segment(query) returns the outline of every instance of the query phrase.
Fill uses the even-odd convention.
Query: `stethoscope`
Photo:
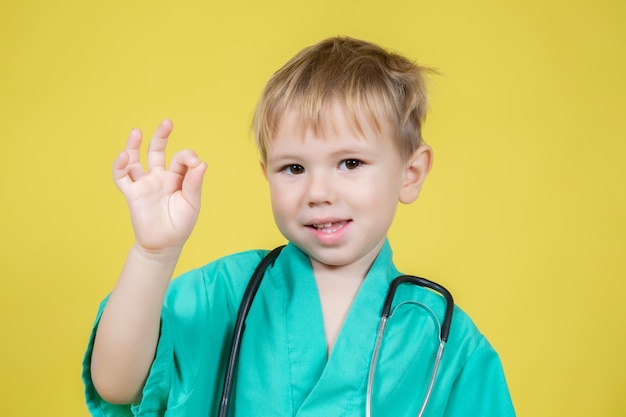
[[[366,399],[366,417],[371,417],[371,403],[376,367],[384,332],[389,319],[399,306],[406,304],[414,304],[425,308],[433,317],[439,329],[439,345],[425,396],[417,416],[422,417],[432,393],[434,385],[450,330],[451,323],[454,307],[453,299],[449,291],[439,284],[416,276],[403,275],[394,279],[390,285],[388,293],[383,306],[376,339],[369,370]],[[236,320],[232,339],[230,352],[223,384],[222,396],[218,413],[218,417],[228,417],[233,380],[240,350],[245,324],[245,320],[266,270],[274,261],[284,247],[280,246],[268,253],[256,267],[244,292]],[[443,322],[441,322],[431,308],[417,301],[409,301],[401,303],[392,310],[391,308],[397,288],[404,283],[409,283],[430,289],[442,295],[445,299],[446,307]]]

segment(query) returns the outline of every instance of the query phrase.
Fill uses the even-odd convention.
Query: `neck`
[[[337,337],[359,289],[380,249],[376,248],[372,253],[348,265],[337,266],[322,264],[311,258],[313,271],[319,294],[322,310],[327,345],[328,355],[332,351]]]

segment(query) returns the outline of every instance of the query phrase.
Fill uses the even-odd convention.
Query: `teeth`
[[[333,233],[341,229],[347,223],[344,221],[335,223],[330,222],[322,224],[314,224],[311,226],[317,230],[318,230],[328,234]]]

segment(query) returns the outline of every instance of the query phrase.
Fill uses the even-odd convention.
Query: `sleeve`
[[[250,251],[226,257],[185,273],[171,282],[166,294],[160,319],[160,333],[156,353],[142,393],[142,399],[138,404],[117,405],[106,402],[98,394],[91,379],[91,361],[93,345],[99,321],[107,300],[101,303],[84,357],[82,378],[85,388],[85,397],[90,414],[95,417],[162,417],[174,408],[182,415],[200,415],[200,413],[183,411],[195,407],[197,402],[203,404],[198,407],[204,407],[207,400],[205,394],[191,395],[195,392],[216,392],[217,375],[222,371],[222,356],[227,353],[223,348],[229,341],[239,302],[252,272],[267,251]],[[201,390],[194,390],[199,383]]]
[[[466,417],[470,416],[481,417],[516,417],[500,359],[487,340],[483,337],[467,361],[454,383],[446,408],[444,417]]]
[[[94,341],[99,321],[107,301],[108,297],[101,304],[89,340],[86,352],[84,356],[82,377],[85,388],[85,396],[88,409],[93,417],[128,417],[137,416],[154,417],[163,416],[167,407],[167,399],[171,378],[173,342],[171,335],[171,325],[165,308],[161,315],[161,332],[154,361],[144,388],[141,402],[136,404],[121,405],[108,403],[100,397],[95,388],[91,376],[91,359]]]

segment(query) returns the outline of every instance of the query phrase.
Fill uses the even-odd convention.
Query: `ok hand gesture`
[[[172,122],[166,119],[159,126],[150,142],[147,157],[147,171],[142,165],[140,159],[140,150],[142,139],[142,132],[135,128],[130,133],[125,150],[120,153],[113,165],[113,175],[115,183],[126,198],[130,211],[137,246],[147,252],[158,254],[170,250],[180,250],[191,232],[197,220],[200,208],[203,177],[207,167],[192,150],[183,150],[174,155],[168,168],[166,168],[165,150],[169,136],[173,128]]]

